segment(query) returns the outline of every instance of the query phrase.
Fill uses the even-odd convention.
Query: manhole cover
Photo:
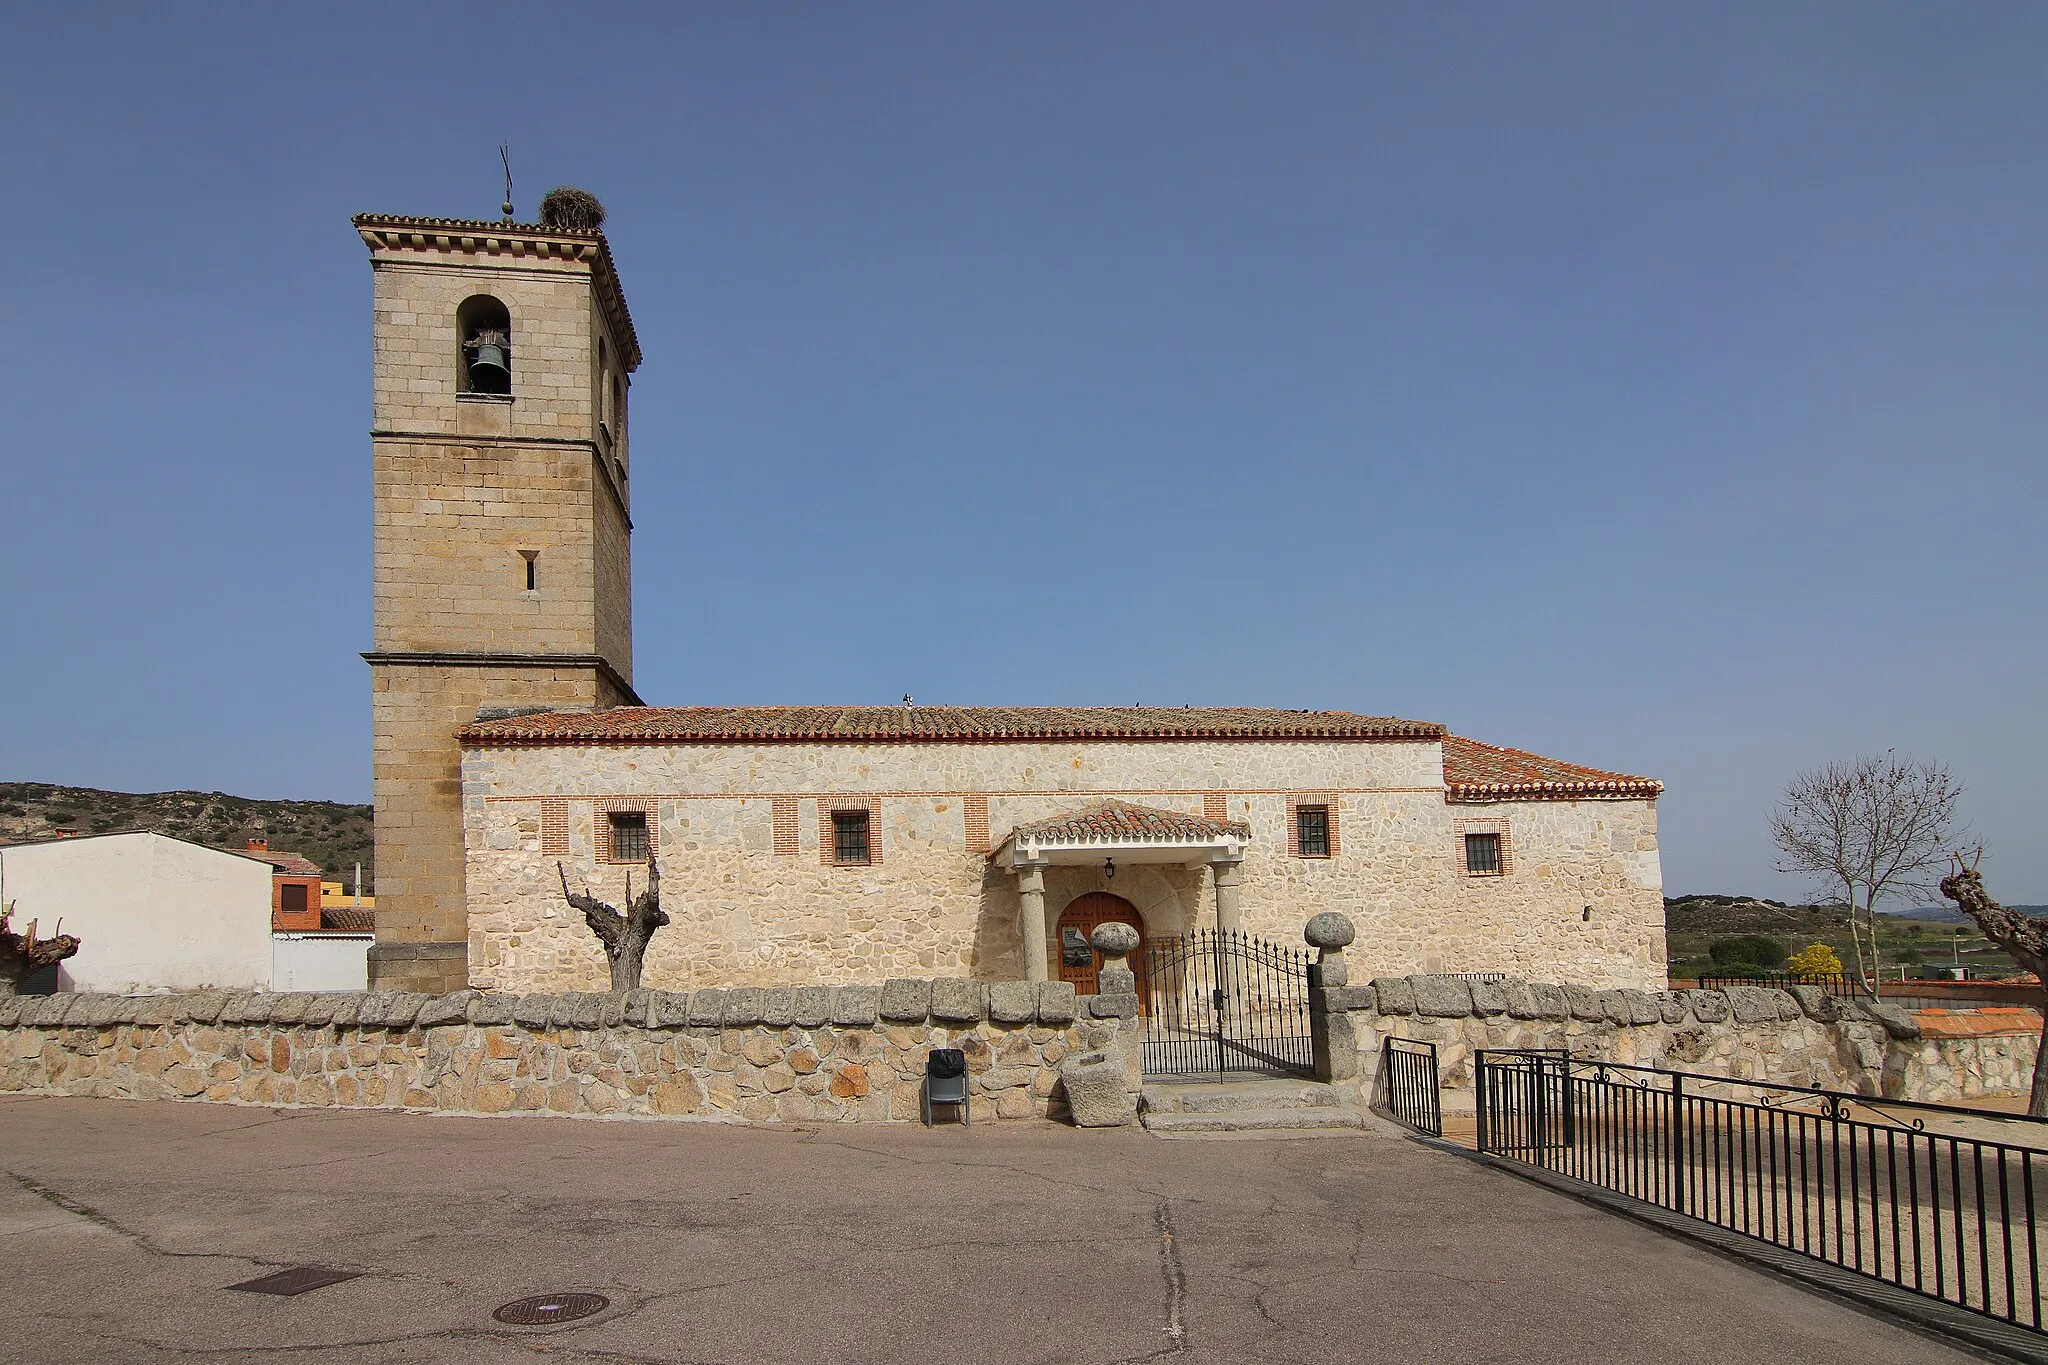
[[[600,1295],[585,1292],[527,1297],[498,1307],[493,1315],[496,1320],[511,1325],[539,1325],[570,1321],[590,1316],[607,1308],[610,1300]]]
[[[254,1293],[289,1296],[359,1277],[360,1273],[318,1266],[297,1266],[244,1282],[229,1286],[231,1290]]]

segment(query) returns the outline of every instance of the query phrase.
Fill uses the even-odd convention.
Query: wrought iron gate
[[[1442,1137],[1437,1048],[1434,1043],[1389,1036],[1383,1038],[1379,1070],[1373,1097],[1373,1108],[1410,1128],[1432,1136]]]
[[[1479,1151],[1513,1156],[1542,1165],[1548,1154],[1569,1148],[1573,1140],[1573,1116],[1568,1078],[1572,1059],[1565,1049],[1479,1050],[1475,1056],[1475,1098]]]
[[[1144,1073],[1157,1076],[1248,1072],[1307,1077],[1314,1073],[1308,1006],[1309,953],[1238,931],[1202,930],[1185,936],[1154,940],[1147,944],[1148,1012],[1142,1053]]]

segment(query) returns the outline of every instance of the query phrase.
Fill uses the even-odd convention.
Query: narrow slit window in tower
[[[523,550],[519,552],[523,558],[524,590],[530,592],[537,591],[537,550]]]

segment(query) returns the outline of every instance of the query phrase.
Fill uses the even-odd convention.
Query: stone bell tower
[[[374,649],[368,654],[373,690],[376,943],[369,962],[372,988],[446,992],[468,985],[464,830],[458,731],[483,705],[603,707],[640,704],[631,684],[630,506],[627,389],[641,354],[597,212],[545,214],[541,225],[364,214],[352,221],[370,252],[373,272]]]

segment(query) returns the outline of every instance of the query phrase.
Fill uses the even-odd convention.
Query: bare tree
[[[1780,851],[1779,870],[1818,877],[1847,902],[1859,981],[1874,999],[1880,963],[1874,907],[1882,900],[1912,893],[1931,894],[1935,875],[1954,843],[1956,808],[1963,788],[1939,762],[1917,762],[1889,751],[1881,756],[1831,762],[1793,778],[1772,818],[1772,834]]]
[[[31,920],[24,931],[17,933],[10,928],[14,905],[0,906],[0,997],[17,995],[20,982],[32,972],[69,958],[77,953],[81,945],[77,936],[61,934],[61,919],[57,927],[59,932],[48,938],[37,938],[37,921]]]
[[[1983,852],[1980,846],[1967,857],[1959,853],[1951,855],[1952,870],[1939,884],[1940,892],[1973,920],[1986,937],[2009,953],[2020,965],[2048,984],[2048,920],[2032,919],[2008,909],[1987,895],[1977,868]],[[2034,1117],[2048,1117],[2048,1053],[2048,1011],[2044,1011],[2042,1036],[2033,1074],[2028,1113]]]
[[[650,856],[648,886],[638,897],[632,896],[629,873],[626,891],[628,911],[625,915],[585,891],[570,892],[561,863],[557,862],[563,893],[570,906],[582,912],[591,930],[599,937],[609,959],[612,991],[620,992],[639,988],[645,950],[656,930],[671,923],[669,916],[660,908],[658,863]]]

